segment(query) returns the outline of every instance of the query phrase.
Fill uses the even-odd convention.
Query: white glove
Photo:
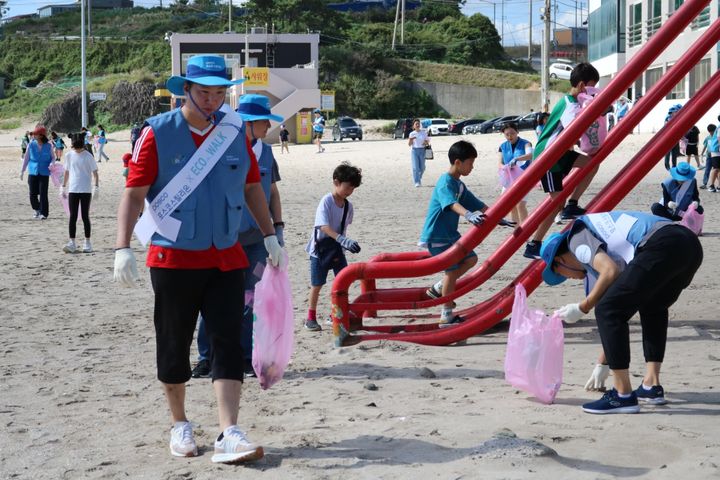
[[[512,168],[517,166],[517,161],[518,160],[514,159],[512,160],[507,164]]]
[[[264,244],[265,248],[268,253],[269,261],[272,266],[284,269],[287,263],[287,254],[280,245],[275,234],[264,237]]]
[[[114,280],[124,286],[129,287],[134,287],[139,277],[134,253],[131,248],[127,247],[119,249],[115,250],[114,273]]]
[[[24,178],[24,172],[21,171],[20,176],[19,174],[19,179],[22,181]]]
[[[669,201],[667,205],[668,209],[673,210],[677,209],[677,203],[673,201]]]
[[[95,185],[97,186],[93,186],[91,195],[93,200],[99,198],[99,186]]]
[[[555,311],[555,315],[556,314],[561,317],[562,320],[569,324],[575,323],[583,317],[586,314],[580,310],[579,303],[574,303],[572,304],[568,304]]]
[[[60,189],[60,193],[63,198],[67,198],[68,197],[68,193],[67,188],[66,186],[61,186]]]
[[[690,203],[692,204],[691,205],[696,209],[700,206],[699,205],[698,201],[694,201]]]
[[[596,364],[596,365],[590,377],[585,385],[585,391],[595,391],[600,390],[605,388],[605,382],[609,376],[610,370],[608,365]]]

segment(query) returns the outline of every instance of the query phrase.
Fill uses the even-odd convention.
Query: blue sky
[[[463,10],[466,15],[481,13],[493,20],[493,7],[495,11],[495,23],[499,34],[504,33],[504,45],[527,44],[529,26],[530,0],[467,0]],[[12,16],[35,12],[40,7],[51,4],[59,4],[74,3],[74,0],[9,0],[8,5],[9,9],[8,16]],[[551,0],[557,7],[556,23],[558,28],[575,26],[575,0]],[[543,4],[542,0],[532,0],[533,20],[533,43],[539,43],[541,32],[539,9]],[[587,1],[577,3],[578,10],[577,25],[580,26],[587,14]],[[135,0],[135,6],[151,7],[160,5],[160,0]],[[168,5],[173,0],[163,0],[163,5]],[[501,20],[504,4],[504,22]],[[236,4],[242,4],[240,0],[233,0]],[[426,0],[440,2],[447,0]]]

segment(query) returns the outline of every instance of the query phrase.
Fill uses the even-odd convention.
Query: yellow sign
[[[322,90],[321,93],[321,104],[320,109],[324,111],[328,111],[335,112],[335,90]]]
[[[156,89],[154,92],[154,96],[159,97],[170,97],[171,95],[170,91],[166,89]]]
[[[265,67],[248,67],[243,69],[243,73],[245,80],[243,84],[244,87],[265,87],[269,86],[269,68]]]

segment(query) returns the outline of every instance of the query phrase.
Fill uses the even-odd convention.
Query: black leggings
[[[43,216],[47,217],[49,214],[48,187],[49,181],[49,176],[41,175],[28,175],[28,180],[30,204],[33,209],[40,212]]]
[[[71,193],[68,194],[68,200],[70,213],[69,222],[69,238],[74,239],[76,236],[76,226],[78,214],[78,206],[80,206],[84,229],[85,238],[90,238],[91,234],[91,224],[89,214],[92,193]]]
[[[595,308],[595,314],[604,351],[610,368],[616,370],[629,368],[630,359],[629,320],[637,311],[640,315],[645,362],[662,362],[664,358],[668,324],[668,308],[675,303],[682,291],[689,285],[703,258],[702,247],[695,234],[682,225],[668,225],[653,234],[643,247],[638,248],[633,259],[606,292]]]

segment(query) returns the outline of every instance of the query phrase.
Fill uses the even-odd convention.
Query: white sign
[[[321,104],[320,109],[324,111],[335,111],[335,90],[322,90],[321,93]]]
[[[102,92],[91,92],[90,94],[89,92],[89,97],[90,101],[102,101],[106,100],[106,93]]]

